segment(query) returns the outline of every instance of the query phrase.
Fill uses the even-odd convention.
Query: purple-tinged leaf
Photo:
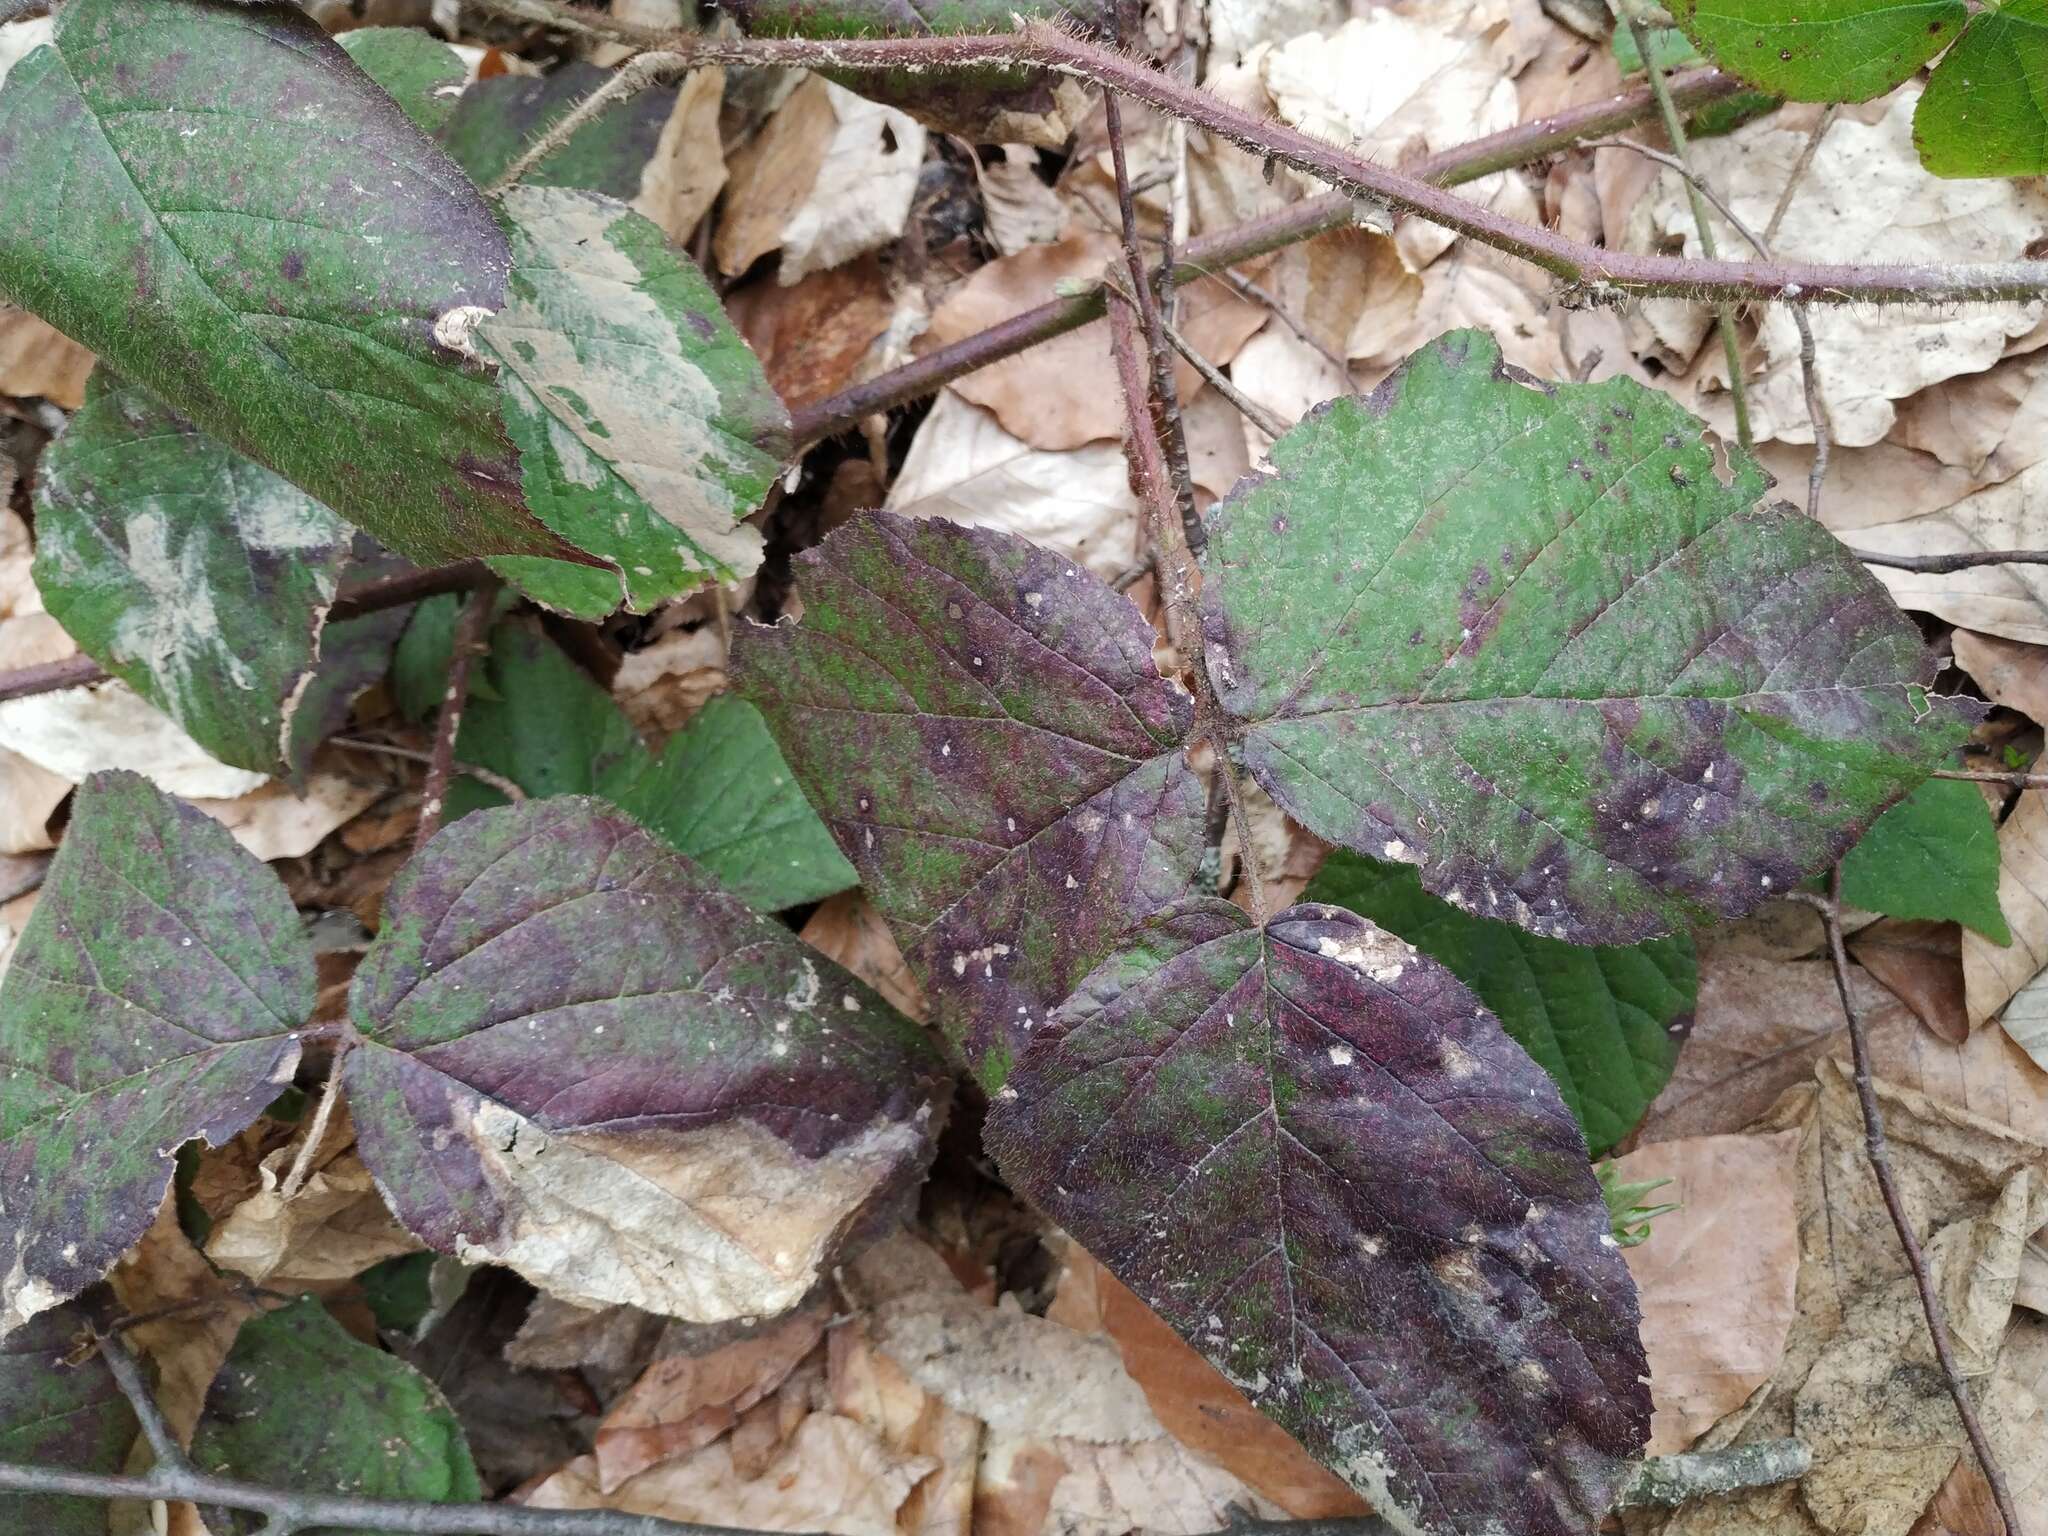
[[[586,1306],[622,1303],[702,1322],[777,1313],[798,1301],[847,1242],[895,1211],[923,1178],[949,1086],[941,1063],[920,1030],[847,973],[720,889],[697,867],[600,802],[577,796],[478,812],[443,831],[391,887],[383,930],[354,980],[350,1007],[366,1039],[349,1053],[344,1077],[364,1158],[397,1215],[422,1241],[467,1260],[506,1263],[550,1293]]]
[[[1319,835],[1374,857],[1418,864],[1425,889],[1471,912],[1576,943],[1622,944],[1748,911],[1840,856],[1878,814],[1922,780],[1965,736],[1970,705],[1927,694],[1938,666],[1916,628],[1841,543],[1791,507],[1760,507],[1764,472],[1739,451],[1724,482],[1700,423],[1667,397],[1620,378],[1593,385],[1533,385],[1510,374],[1490,336],[1460,331],[1431,342],[1368,397],[1332,401],[1274,444],[1272,473],[1246,478],[1216,511],[1204,557],[1208,663],[1224,707],[1242,723],[1242,760],[1285,810]]]
[[[0,993],[0,1336],[97,1281],[140,1238],[163,1200],[178,1147],[199,1136],[217,1147],[248,1125],[291,1079],[316,989],[314,958],[283,885],[215,821],[167,797],[137,774],[94,774],[77,794],[73,817]]]
[[[761,708],[799,781],[885,916],[933,1003],[935,1018],[986,1084],[998,1085],[1039,1024],[1136,919],[1187,892],[1201,853],[1204,794],[1180,751],[1192,717],[1188,696],[1156,673],[1150,627],[1131,604],[1077,565],[1007,534],[875,512],[859,516],[799,560],[802,624],[747,628],[734,639],[733,672],[738,688]]]
[[[996,1101],[985,1135],[1003,1171],[1248,1394],[1406,1532],[1590,1533],[1608,1510],[1646,1436],[1650,1409],[1635,1299],[1575,1122],[1550,1081],[1447,969],[1339,907],[1295,906],[1261,930],[1229,903],[1199,897],[1156,915],[1050,1019]]]
[[[0,1343],[0,1461],[58,1467],[68,1472],[120,1473],[139,1428],[133,1411],[97,1352],[75,1362],[72,1356],[85,1330],[84,1320],[69,1307],[42,1314]],[[99,1499],[0,1492],[0,1529],[43,1536],[107,1536],[108,1508]]]

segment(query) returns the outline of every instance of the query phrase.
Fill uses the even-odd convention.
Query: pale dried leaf
[[[329,834],[356,817],[379,799],[382,791],[374,785],[331,772],[310,775],[301,792],[280,781],[267,782],[233,799],[194,798],[190,803],[227,827],[237,842],[263,861],[299,857],[311,853]]]
[[[1655,1218],[1648,1241],[1624,1252],[1643,1308],[1643,1339],[1650,1363],[1654,1415],[1648,1454],[1681,1452],[1775,1373],[1792,1323],[1799,1250],[1793,1195],[1793,1164],[1800,1138],[1797,1131],[1758,1136],[1711,1136],[1659,1142],[1619,1159],[1618,1177],[1628,1181],[1671,1180],[1651,1196],[1656,1204],[1676,1203],[1680,1208]]]
[[[756,135],[728,158],[729,181],[713,249],[720,269],[731,276],[745,272],[761,255],[780,250],[779,282],[787,285],[892,242],[904,232],[926,146],[926,130],[908,115],[865,99],[818,76],[809,76]]]
[[[2038,353],[2007,358],[1981,373],[1954,378],[1932,386],[1899,403],[1889,440],[1931,455],[1986,482],[2003,481],[2048,457],[2048,358]]]
[[[875,1432],[897,1454],[930,1457],[940,1465],[911,1492],[898,1516],[898,1527],[909,1536],[967,1536],[973,1527],[984,1430],[980,1422],[920,1388],[896,1362],[873,1347],[864,1318],[848,1317],[828,1336],[827,1391],[835,1411]]]
[[[1991,701],[2022,712],[2040,723],[2048,723],[2048,647],[1958,628],[1951,637],[1956,664],[1971,675]]]
[[[2048,796],[2038,789],[2023,791],[1998,833],[2000,866],[1998,900],[2012,934],[2012,944],[2002,947],[1973,932],[1966,932],[1962,943],[1967,1015],[1973,1027],[1997,1015],[2012,997],[2048,964]]]
[[[152,1225],[137,1245],[115,1267],[107,1279],[124,1311],[131,1315],[152,1314],[152,1319],[125,1330],[125,1337],[157,1367],[156,1399],[180,1444],[188,1444],[202,1409],[206,1392],[227,1356],[241,1323],[257,1312],[186,1238],[177,1219],[175,1191],[170,1191]]]
[[[631,205],[662,229],[672,242],[683,246],[728,180],[718,122],[724,90],[724,70],[714,66],[690,72],[681,83],[673,110],[642,173],[640,191]]]
[[[53,848],[56,842],[49,830],[49,819],[75,786],[72,780],[50,772],[11,751],[0,748],[0,854],[10,855]]]
[[[24,697],[0,705],[0,745],[51,773],[76,783],[104,769],[129,769],[146,776],[167,792],[185,798],[236,799],[268,782],[266,775],[228,766],[211,757],[177,725],[121,682]]]
[[[334,1286],[389,1258],[419,1250],[422,1245],[395,1223],[362,1160],[351,1150],[335,1156],[308,1177],[292,1199],[284,1200],[278,1189],[297,1148],[288,1146],[268,1156],[260,1167],[261,1188],[226,1217],[209,1235],[205,1251],[211,1261],[260,1285],[285,1291]]]
[[[1135,561],[1139,515],[1122,450],[1114,441],[1092,443],[1066,451],[1043,451],[1007,430],[994,415],[949,391],[942,392],[918,431],[884,506],[907,517],[943,517],[967,526],[996,529],[1023,537],[1075,560],[1107,579]],[[1099,396],[1091,403],[1099,418],[1113,422],[1118,415]]]
[[[988,239],[1002,256],[1011,256],[1031,246],[1056,242],[1068,219],[1068,209],[1056,192],[1038,175],[1036,150],[1026,144],[995,145],[989,161],[975,163]]]
[[[0,395],[15,397],[43,397],[68,410],[76,410],[83,402],[85,381],[95,362],[94,355],[36,317],[23,311],[0,305]]]
[[[1850,955],[1914,1012],[1920,1021],[1948,1045],[1962,1045],[1970,1036],[1961,953],[1961,928],[1959,923],[1885,918],[1860,929],[1848,944]]]
[[[927,1004],[923,993],[880,913],[859,889],[834,895],[819,906],[800,932],[800,939],[864,980],[906,1016],[922,1021],[927,1018]]]
[[[612,692],[637,729],[645,736],[661,738],[685,725],[709,698],[725,690],[727,644],[716,623],[706,623],[693,630],[675,629],[642,649],[627,653],[613,679]]]

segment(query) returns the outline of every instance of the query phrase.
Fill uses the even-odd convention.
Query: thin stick
[[[0,674],[0,703],[23,697],[93,685],[107,680],[109,675],[91,657],[81,654],[63,660],[26,667]]]
[[[1240,391],[1218,368],[1199,352],[1177,328],[1161,315],[1160,326],[1167,341],[1222,397],[1269,437],[1278,438],[1288,429],[1288,424]],[[1127,292],[1118,284],[1114,290],[1120,299],[1129,300]]]
[[[483,766],[457,759],[452,764],[453,773],[475,779],[517,804],[528,797],[523,787],[509,778]],[[432,764],[432,753],[418,749],[356,737],[331,737],[330,742],[335,746],[412,761]]]
[[[1734,262],[1595,248],[1544,227],[1520,222],[1417,178],[1220,99],[1105,46],[1072,35],[1049,23],[1031,22],[1013,33],[825,40],[673,34],[663,39],[687,66],[721,64],[873,71],[961,71],[996,66],[1036,65],[1119,92],[1207,130],[1254,155],[1271,157],[1332,185],[1443,227],[1548,271],[1584,300],[1610,300],[1625,294],[1680,297],[1706,303],[1770,301],[1805,297],[1828,303],[1873,302],[1955,303],[2032,299],[2048,292],[2048,261],[1870,266],[1781,262]]]
[[[686,71],[689,63],[676,53],[650,52],[630,57],[610,77],[583,98],[565,115],[553,123],[486,189],[486,195],[498,198],[564,145],[589,122],[616,103],[624,101],[664,79]]]
[[[1767,241],[1775,239],[1782,222],[1792,203],[1794,192],[1812,165],[1822,141],[1835,119],[1839,109],[1836,104],[1831,103],[1823,108],[1790,174],[1763,232]]]
[[[1052,300],[793,412],[796,441],[805,447],[849,429],[869,416],[926,396],[965,374],[1100,319],[1105,312],[1106,292],[1100,284],[1083,294]],[[1647,88],[1584,107],[1536,119],[1431,156],[1411,167],[1412,173],[1448,187],[1564,149],[1584,137],[1630,126],[1655,111]],[[1358,201],[1346,193],[1329,193],[1191,241],[1176,265],[1176,282],[1185,282],[1358,222]],[[1721,99],[1734,88],[1728,77],[1704,69],[1672,80],[1671,95],[1689,105]]]
[[[2048,564],[2048,550],[2018,550],[1976,551],[1923,555],[1904,555],[1853,550],[1857,559],[1868,565],[1922,573],[1941,574],[1982,567],[2011,564]]]
[[[1822,917],[1839,998],[1845,1015],[1852,1048],[1855,1086],[1865,1127],[1865,1152],[1913,1277],[1941,1372],[2004,1524],[2005,1536],[2022,1536],[2022,1528],[2002,1470],[1991,1449],[1955,1359],[1946,1320],[1916,1232],[1901,1199],[1890,1162],[1881,1109],[1874,1090],[1868,1044],[1859,1014],[1852,1000],[1849,965],[1840,922],[1841,867],[1838,863],[1831,872],[1829,894],[1825,897],[1803,892],[1787,893],[1815,908]]]
[[[1648,30],[1631,2],[1622,6],[1625,21],[1642,62],[1673,154],[1685,171],[1684,180],[1703,257],[1710,261],[1717,259],[1717,244],[1698,178],[1691,173],[1687,154],[1688,142],[1681,119],[1671,99],[1662,68],[1655,62]],[[1714,305],[1715,322],[1722,342],[1738,443],[1746,450],[1753,447],[1743,362],[1733,307],[1724,300]]]
[[[1308,346],[1315,350],[1348,381],[1349,371],[1348,361],[1322,342],[1304,322],[1292,314],[1271,292],[1252,280],[1226,269],[1212,275],[1246,297],[1262,305]]]
[[[495,603],[496,583],[482,585],[471,595],[458,621],[452,643],[448,682],[438,717],[414,842],[414,854],[424,849],[439,828],[453,769],[455,744],[465,706],[473,660],[487,649],[485,635]]]
[[[95,1324],[94,1334],[100,1355],[115,1383],[129,1403],[160,1470],[179,1472],[191,1472],[191,1466],[185,1452],[165,1419],[137,1358],[119,1335]]]
[[[2023,789],[2030,788],[2048,788],[2048,774],[2019,770],[2010,771],[1994,770],[1934,770],[1931,778],[1986,783],[1995,783]]]

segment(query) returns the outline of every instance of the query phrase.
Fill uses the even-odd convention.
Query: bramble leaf
[[[787,412],[703,274],[647,219],[614,199],[578,189],[521,185],[507,191],[500,201],[513,258],[505,306],[477,329],[479,348],[499,363],[504,419],[519,450],[525,497],[542,521],[578,547],[602,556],[622,571],[627,603],[638,611],[710,582],[748,576],[760,562],[761,537],[742,520],[758,507],[793,449]],[[543,584],[520,563],[503,567],[542,600],[572,612],[604,614],[618,602],[607,575],[549,571]]]
[[[1716,65],[1766,90],[1804,101],[1858,102],[1892,89],[1956,39],[1970,19],[1970,7],[1961,0],[1896,0],[1879,5],[1867,0],[1677,0],[1669,8],[1681,27]]]
[[[509,250],[481,194],[310,19],[292,7],[250,8],[213,1],[77,0],[58,13],[54,44],[20,62],[0,93],[0,287],[216,439],[272,469],[392,548],[422,562],[501,554],[586,562],[523,508],[514,451],[497,419],[498,387],[468,355],[467,327],[504,304]]]
[[[350,1335],[316,1300],[308,1298],[245,1322],[209,1391],[190,1446],[193,1463],[202,1473],[272,1486],[369,1498],[476,1504],[484,1495],[462,1426],[438,1388],[411,1365]],[[202,1510],[208,1529],[220,1536],[249,1536],[262,1526],[263,1516],[209,1506]],[[322,1527],[331,1536],[391,1536],[385,1531],[364,1527]]]
[[[479,812],[445,829],[391,886],[383,930],[355,976],[350,1007],[365,1040],[348,1054],[344,1076],[362,1153],[401,1221],[427,1244],[466,1260],[507,1264],[553,1295],[586,1307],[622,1303],[702,1322],[777,1313],[801,1298],[849,1237],[896,1213],[927,1167],[948,1085],[923,1033],[838,967],[716,888],[707,874],[591,799],[565,798]]]
[[[373,81],[384,90],[423,132],[434,135],[446,122],[464,93],[466,70],[460,56],[447,44],[414,27],[372,26],[352,29],[337,36],[340,46]]]
[[[1562,387],[1520,382],[1484,333],[1459,331],[1426,346],[1373,393],[1328,403],[1272,446],[1273,472],[1243,480],[1212,517],[1202,598],[1211,674],[1223,705],[1241,724],[1242,761],[1286,811],[1319,835],[1372,856],[1419,864],[1424,887],[1459,907],[1577,943],[1625,943],[1747,911],[1829,862],[1963,740],[1970,705],[1928,695],[1937,666],[1915,627],[1839,541],[1790,507],[1758,508],[1763,471],[1739,453],[1724,484],[1698,422],[1669,399],[1625,379]]]
[[[1882,815],[1842,860],[1842,899],[1853,907],[1894,917],[1960,922],[1997,943],[2009,944],[2012,937],[1998,900],[2000,858],[1997,828],[1982,794],[1973,783],[1931,779]]]
[[[749,626],[734,637],[734,684],[761,708],[796,776],[897,937],[946,1032],[986,1084],[996,1086],[1046,1014],[1107,954],[1126,925],[1188,891],[1202,848],[1203,791],[1179,750],[1192,718],[1189,698],[1155,670],[1150,627],[1131,604],[1076,564],[1010,535],[876,512],[859,515],[798,561],[805,611],[801,625]]]
[[[1445,969],[1352,913],[1297,905],[1261,929],[1229,903],[1202,897],[1156,914],[1053,1015],[997,1097],[985,1136],[1003,1171],[1248,1395],[1405,1531],[1561,1536],[1598,1527],[1647,1435],[1650,1407],[1633,1288],[1608,1231],[1608,1213],[1576,1126],[1552,1083]]]
[[[133,1411],[96,1351],[75,1364],[70,1358],[85,1323],[71,1308],[43,1313],[0,1342],[0,1461],[59,1467],[67,1471],[107,1475],[120,1473],[140,1429]],[[0,1528],[44,1536],[107,1536],[109,1514],[103,1501],[82,1497],[0,1492]]]
[[[178,1148],[199,1136],[217,1147],[248,1125],[291,1079],[316,989],[314,958],[292,904],[276,877],[215,822],[129,772],[95,774],[78,792],[71,823],[0,991],[0,1247],[0,1335],[97,1281],[139,1239],[162,1202]]]
[[[1474,917],[1423,891],[1416,871],[1337,849],[1303,893],[1303,901],[1335,904],[1366,918],[1445,966],[1471,989],[1554,1081],[1597,1157],[1630,1132],[1671,1076],[1683,1036],[1691,1025],[1698,987],[1693,941],[1683,935],[1630,946],[1581,947],[1538,936],[1506,923]]]
[[[573,61],[536,78],[509,74],[475,82],[464,94],[439,134],[440,142],[479,186],[489,186],[499,179],[532,142],[611,76],[611,71],[583,61]],[[631,203],[641,192],[643,174],[649,165],[676,102],[678,87],[665,84],[651,87],[599,114],[521,179],[526,186],[579,187]]]
[[[1914,139],[1924,166],[1942,177],[2007,177],[2048,175],[2048,0],[2006,0],[1995,10],[1988,8],[1973,18],[1962,37],[1934,71],[1914,113]]]
[[[140,388],[94,376],[85,404],[45,454],[37,495],[35,579],[48,609],[86,652],[168,714],[217,759],[268,774],[289,767],[289,730],[303,682],[316,665],[322,616],[352,555],[353,529],[285,479],[202,433]]]

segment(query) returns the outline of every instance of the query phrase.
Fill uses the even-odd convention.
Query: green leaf
[[[469,1262],[505,1263],[551,1294],[586,1307],[622,1303],[703,1322],[779,1313],[805,1295],[849,1238],[880,1230],[914,1194],[928,1165],[950,1081],[921,1030],[778,923],[752,913],[695,866],[598,801],[567,797],[478,812],[443,830],[390,887],[381,933],[353,979],[349,1009],[365,1040],[349,1053],[343,1074],[362,1152],[399,1219],[428,1245]]]
[[[461,1424],[437,1387],[410,1365],[351,1336],[316,1300],[305,1299],[245,1322],[209,1391],[191,1445],[192,1462],[203,1473],[271,1486],[379,1499],[461,1503],[481,1502],[483,1491]],[[202,1516],[216,1536],[244,1536],[261,1528],[263,1516],[205,1506]],[[380,1527],[322,1526],[326,1536],[398,1536]]]
[[[1935,70],[1915,111],[1914,136],[1924,166],[1937,175],[1947,177],[2008,177],[2048,175],[2048,0],[2005,0],[2005,4],[1975,16],[1961,39]]]
[[[1742,91],[1692,109],[1685,119],[1690,137],[1703,138],[1725,134],[1782,105],[1782,98],[1764,92]],[[1690,39],[1675,27],[1649,27],[1652,56],[1660,69],[1669,72],[1704,63],[1704,59]],[[1636,47],[1632,30],[1625,25],[1617,25],[1611,36],[1611,47],[1618,66],[1625,76],[1644,72],[1643,60]]]
[[[615,778],[604,792],[622,809],[716,876],[724,887],[760,911],[776,911],[819,900],[856,884],[859,878],[805,798],[755,705],[730,694],[714,697],[628,782]]]
[[[481,194],[309,18],[289,6],[246,7],[215,0],[74,0],[58,13],[54,46],[34,52],[7,75],[0,102],[0,291],[76,339],[214,438],[262,463],[410,559],[437,562],[484,554],[586,561],[522,506],[516,455],[498,419],[498,386],[466,351],[468,324],[505,306],[510,252]]]
[[[1550,1081],[1443,967],[1347,911],[1304,903],[1259,927],[1228,902],[1200,897],[1152,916],[1049,1018],[993,1105],[984,1137],[1006,1176],[1403,1533],[1564,1536],[1597,1530],[1647,1436],[1651,1404],[1632,1288],[1578,1130]]]
[[[1213,513],[1202,594],[1211,678],[1240,731],[1242,761],[1287,812],[1320,836],[1371,856],[1420,865],[1422,886],[1459,907],[1574,943],[1627,943],[1746,912],[1840,856],[1867,825],[1962,743],[1973,705],[1927,694],[1938,667],[1916,628],[1834,536],[1790,507],[1760,507],[1764,472],[1736,451],[1725,483],[1698,422],[1667,397],[1626,380],[1552,387],[1509,373],[1491,337],[1459,331],[1432,342],[1373,393],[1328,403],[1272,446],[1273,472],[1246,478]]]
[[[1971,15],[1964,0],[1681,0],[1675,0],[1670,9],[1683,30],[1717,66],[1768,91],[1803,101],[1855,102],[1871,99],[1893,88],[1958,37]]]
[[[272,774],[292,766],[288,740],[301,686],[317,662],[321,618],[350,559],[354,532],[339,517],[282,478],[197,430],[142,389],[109,381],[101,371],[91,381],[86,402],[44,457],[37,498],[35,579],[49,611],[88,654],[167,713],[215,757],[237,766]]]
[[[566,539],[621,566],[629,605],[640,611],[703,584],[748,576],[760,562],[761,537],[742,521],[759,506],[793,449],[787,412],[702,272],[669,245],[657,225],[613,199],[578,189],[521,185],[506,192],[501,205],[512,248],[513,270],[505,307],[480,325],[478,341],[500,364],[505,420],[520,451],[525,495],[537,515]]]
[[[424,133],[434,134],[447,122],[463,93],[467,70],[453,48],[415,27],[362,27],[341,34],[337,40],[359,67],[388,94]]]
[[[817,900],[858,883],[856,875],[804,798],[757,709],[734,696],[714,698],[656,755],[649,753],[618,703],[532,624],[509,621],[498,626],[483,674],[491,697],[471,700],[458,739],[457,758],[508,777],[531,795],[595,794],[605,797],[718,878],[723,887],[760,911],[773,911]],[[464,777],[448,797],[448,821],[479,807],[504,803],[498,792]]]
[[[1682,1038],[1691,1025],[1698,985],[1693,943],[1685,935],[1628,946],[1579,947],[1531,934],[1512,925],[1472,916],[1422,891],[1417,871],[1337,850],[1303,893],[1303,901],[1335,904],[1363,916],[1440,962],[1478,995],[1507,1031],[1551,1076],[1597,1157],[1629,1133],[1671,1076]]]
[[[2012,937],[1998,900],[2000,861],[1997,829],[1982,793],[1972,782],[1930,779],[1879,818],[1842,860],[1842,897],[1849,905],[1888,916],[1960,922],[1999,944],[2009,944]]]
[[[445,695],[454,636],[465,597],[447,593],[423,601],[414,610],[395,648],[391,669],[393,692],[402,714],[410,721],[421,722],[435,715]],[[469,698],[491,700],[499,698],[486,667],[471,668]],[[494,605],[493,625],[518,604],[516,593],[501,591]]]
[[[77,1362],[71,1358],[87,1326],[74,1309],[62,1308],[39,1316],[0,1342],[0,1461],[41,1465],[73,1472],[109,1475],[121,1472],[139,1430],[135,1414],[96,1351]],[[104,1501],[82,1497],[0,1492],[0,1528],[40,1536],[107,1536],[109,1511]]]
[[[0,1335],[99,1279],[140,1238],[163,1200],[178,1147],[199,1136],[218,1147],[249,1124],[292,1077],[316,988],[314,957],[283,885],[215,821],[172,800],[136,774],[97,773],[78,791],[72,820],[0,991],[0,1186],[10,1191],[0,1223]]]
[[[479,186],[492,186],[532,142],[612,76],[612,71],[579,60],[535,77],[508,74],[477,82],[466,91],[440,135],[441,143]],[[675,85],[656,85],[606,109],[522,178],[526,186],[577,187],[631,203],[642,191],[642,181],[679,95]]]

